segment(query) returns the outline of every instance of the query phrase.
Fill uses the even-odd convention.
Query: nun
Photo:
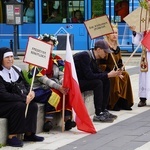
[[[32,141],[39,142],[44,140],[44,138],[36,135],[37,113],[38,108],[36,103],[33,100],[35,96],[34,92],[29,90],[30,88],[23,76],[21,69],[13,64],[14,62],[14,58],[12,50],[6,47],[2,47],[1,49],[0,47],[0,118],[7,118],[8,136],[7,141],[7,145],[15,147],[22,147],[23,145],[23,141]],[[19,83],[23,84],[24,89],[27,89],[24,91],[28,91],[27,93],[19,92],[16,86]],[[19,139],[17,135],[19,134],[24,134],[24,138],[23,139]],[[26,106],[28,103],[28,111],[26,116],[25,118],[25,114]]]

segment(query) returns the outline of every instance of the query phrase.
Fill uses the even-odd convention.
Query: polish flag
[[[146,34],[141,42],[144,47],[147,48],[148,51],[150,51],[150,31],[147,33]]]
[[[76,115],[75,120],[77,125],[77,129],[85,132],[92,133],[92,134],[96,133],[95,127],[94,126],[89,116],[85,105],[82,96],[79,86],[77,77],[74,63],[72,55],[72,53],[69,40],[69,34],[67,34],[66,52],[66,59],[65,64],[64,77],[63,86],[67,88],[69,88],[69,101]]]

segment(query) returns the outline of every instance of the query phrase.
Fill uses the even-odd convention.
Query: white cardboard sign
[[[37,39],[30,37],[29,38],[27,48],[25,54],[24,59],[23,61],[30,64],[41,67],[46,69],[48,68],[49,60],[52,49],[51,50],[51,45]]]
[[[100,36],[106,35],[114,32],[113,31],[113,30],[109,20],[107,16],[108,15],[102,15],[104,16],[96,17],[96,18],[85,21],[84,23],[88,31],[91,38],[92,39],[96,38]]]
[[[135,26],[135,31],[137,32],[141,32],[146,31],[149,27],[149,11],[141,7],[139,7],[133,11],[124,18],[122,19],[130,26]]]

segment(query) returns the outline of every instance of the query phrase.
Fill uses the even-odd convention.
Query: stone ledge
[[[84,99],[85,105],[90,116],[94,114],[95,114],[94,102],[93,95],[93,91],[87,91],[83,93],[82,94]]]
[[[93,91],[89,91],[82,93],[82,95],[84,99],[85,105],[89,114],[89,115],[93,115],[95,110],[94,108],[93,95]],[[44,104],[42,104],[38,103],[38,107],[37,122],[37,129],[36,133],[40,133],[43,132],[44,116]],[[3,118],[0,118],[0,144],[6,144],[7,134],[7,119]],[[53,122],[54,126],[58,126],[61,127],[62,125],[61,113],[57,113],[54,117]]]
[[[7,134],[7,119],[3,118],[0,118],[0,144],[6,144]]]
[[[87,109],[89,116],[93,115],[95,112],[94,104],[93,99],[93,91],[87,91],[83,93],[82,94],[83,98],[85,103],[85,105]],[[44,104],[38,104],[39,107],[37,121],[37,133],[39,133],[43,132],[44,116]],[[62,114],[60,113],[56,113],[54,117],[56,119],[53,119],[53,123],[54,127],[58,126],[61,127],[62,125],[62,121],[61,117],[62,119]]]

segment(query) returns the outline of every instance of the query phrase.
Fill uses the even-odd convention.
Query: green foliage
[[[148,9],[148,5],[146,1],[147,0],[139,0],[140,6],[146,9]]]
[[[24,77],[29,84],[31,85],[32,80],[33,79],[28,77],[28,72],[25,70],[21,71],[23,72]]]
[[[100,16],[104,14],[105,14],[105,10],[104,7],[105,9],[105,4],[104,0],[92,0],[92,15],[96,17]]]
[[[123,1],[121,0],[115,0],[115,4],[118,4],[116,3]]]
[[[4,145],[0,143],[0,148],[4,147]]]

